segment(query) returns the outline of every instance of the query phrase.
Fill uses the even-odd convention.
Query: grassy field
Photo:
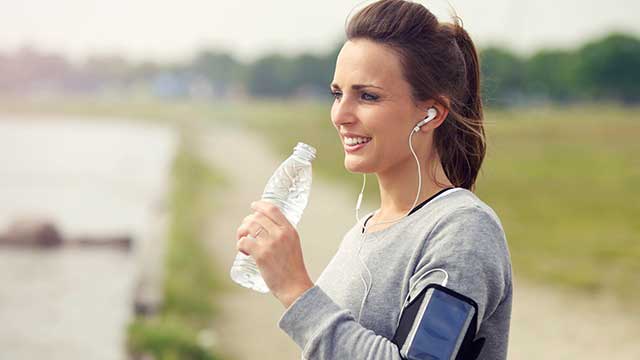
[[[212,198],[214,189],[220,190],[224,183],[224,179],[199,158],[192,146],[194,142],[194,135],[183,131],[179,149],[173,164],[172,172],[171,209],[171,223],[169,228],[164,289],[164,301],[160,313],[150,318],[138,318],[130,324],[128,331],[128,349],[135,358],[141,357],[145,354],[152,354],[154,359],[163,360],[177,359],[212,360],[224,358],[206,341],[207,331],[215,316],[215,292],[221,289],[221,281],[215,272],[200,237],[200,231],[206,214],[210,210],[204,200]]]
[[[628,300],[640,295],[640,178],[640,108],[626,108],[610,104],[594,105],[561,108],[551,107],[510,110],[488,110],[485,115],[488,138],[488,152],[477,186],[477,194],[497,211],[503,222],[511,250],[516,274],[536,281],[593,292],[609,291]],[[206,104],[201,103],[59,102],[33,104],[17,102],[3,104],[6,111],[52,113],[56,112],[134,117],[177,121],[194,118],[209,121],[215,121],[264,133],[284,159],[298,141],[308,142],[318,148],[318,157],[314,164],[315,174],[353,187],[354,203],[361,184],[361,176],[346,172],[343,167],[343,154],[340,143],[329,117],[330,103],[307,103],[283,101]],[[365,199],[377,199],[377,183],[370,176]]]
[[[489,128],[489,153],[478,189],[479,195],[493,206],[502,218],[511,247],[515,270],[532,279],[596,291],[612,290],[625,297],[631,298],[640,294],[640,187],[640,115],[640,109],[602,108],[593,106],[564,109],[548,109],[540,111],[490,113],[489,118],[496,123]]]

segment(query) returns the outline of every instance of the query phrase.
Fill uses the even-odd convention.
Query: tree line
[[[330,98],[329,87],[335,67],[335,63],[341,44],[336,44],[330,52],[321,55],[308,53],[292,56],[275,53],[265,55],[250,63],[241,62],[228,52],[219,50],[202,50],[185,63],[165,64],[150,62],[134,64],[119,56],[90,57],[81,64],[72,63],[61,55],[44,53],[33,49],[24,48],[11,54],[0,54],[0,93],[23,95],[46,93],[97,95],[108,93],[128,94],[133,91],[148,92],[155,96],[170,98],[200,97],[221,99],[242,96],[258,98],[278,98],[301,97],[326,99]],[[629,34],[612,33],[571,49],[542,49],[529,56],[522,56],[504,47],[492,46],[479,49],[483,99],[488,106],[507,106],[544,102],[563,103],[605,100],[633,104],[640,102],[640,39]]]

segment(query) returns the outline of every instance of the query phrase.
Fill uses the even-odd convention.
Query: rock
[[[14,222],[10,225],[6,233],[0,237],[0,243],[16,246],[55,247],[62,245],[63,240],[61,235],[55,225],[48,221],[36,219],[23,219]]]

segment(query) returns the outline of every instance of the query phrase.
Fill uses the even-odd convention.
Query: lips
[[[371,141],[373,139],[371,139],[368,141],[363,143],[351,145],[344,143],[344,148],[347,153],[353,153],[358,151],[362,149],[368,145]]]

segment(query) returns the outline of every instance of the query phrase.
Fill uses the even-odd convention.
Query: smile
[[[352,153],[357,151],[365,147],[372,139],[373,138],[351,138],[345,137],[344,140],[344,148],[347,153]]]

